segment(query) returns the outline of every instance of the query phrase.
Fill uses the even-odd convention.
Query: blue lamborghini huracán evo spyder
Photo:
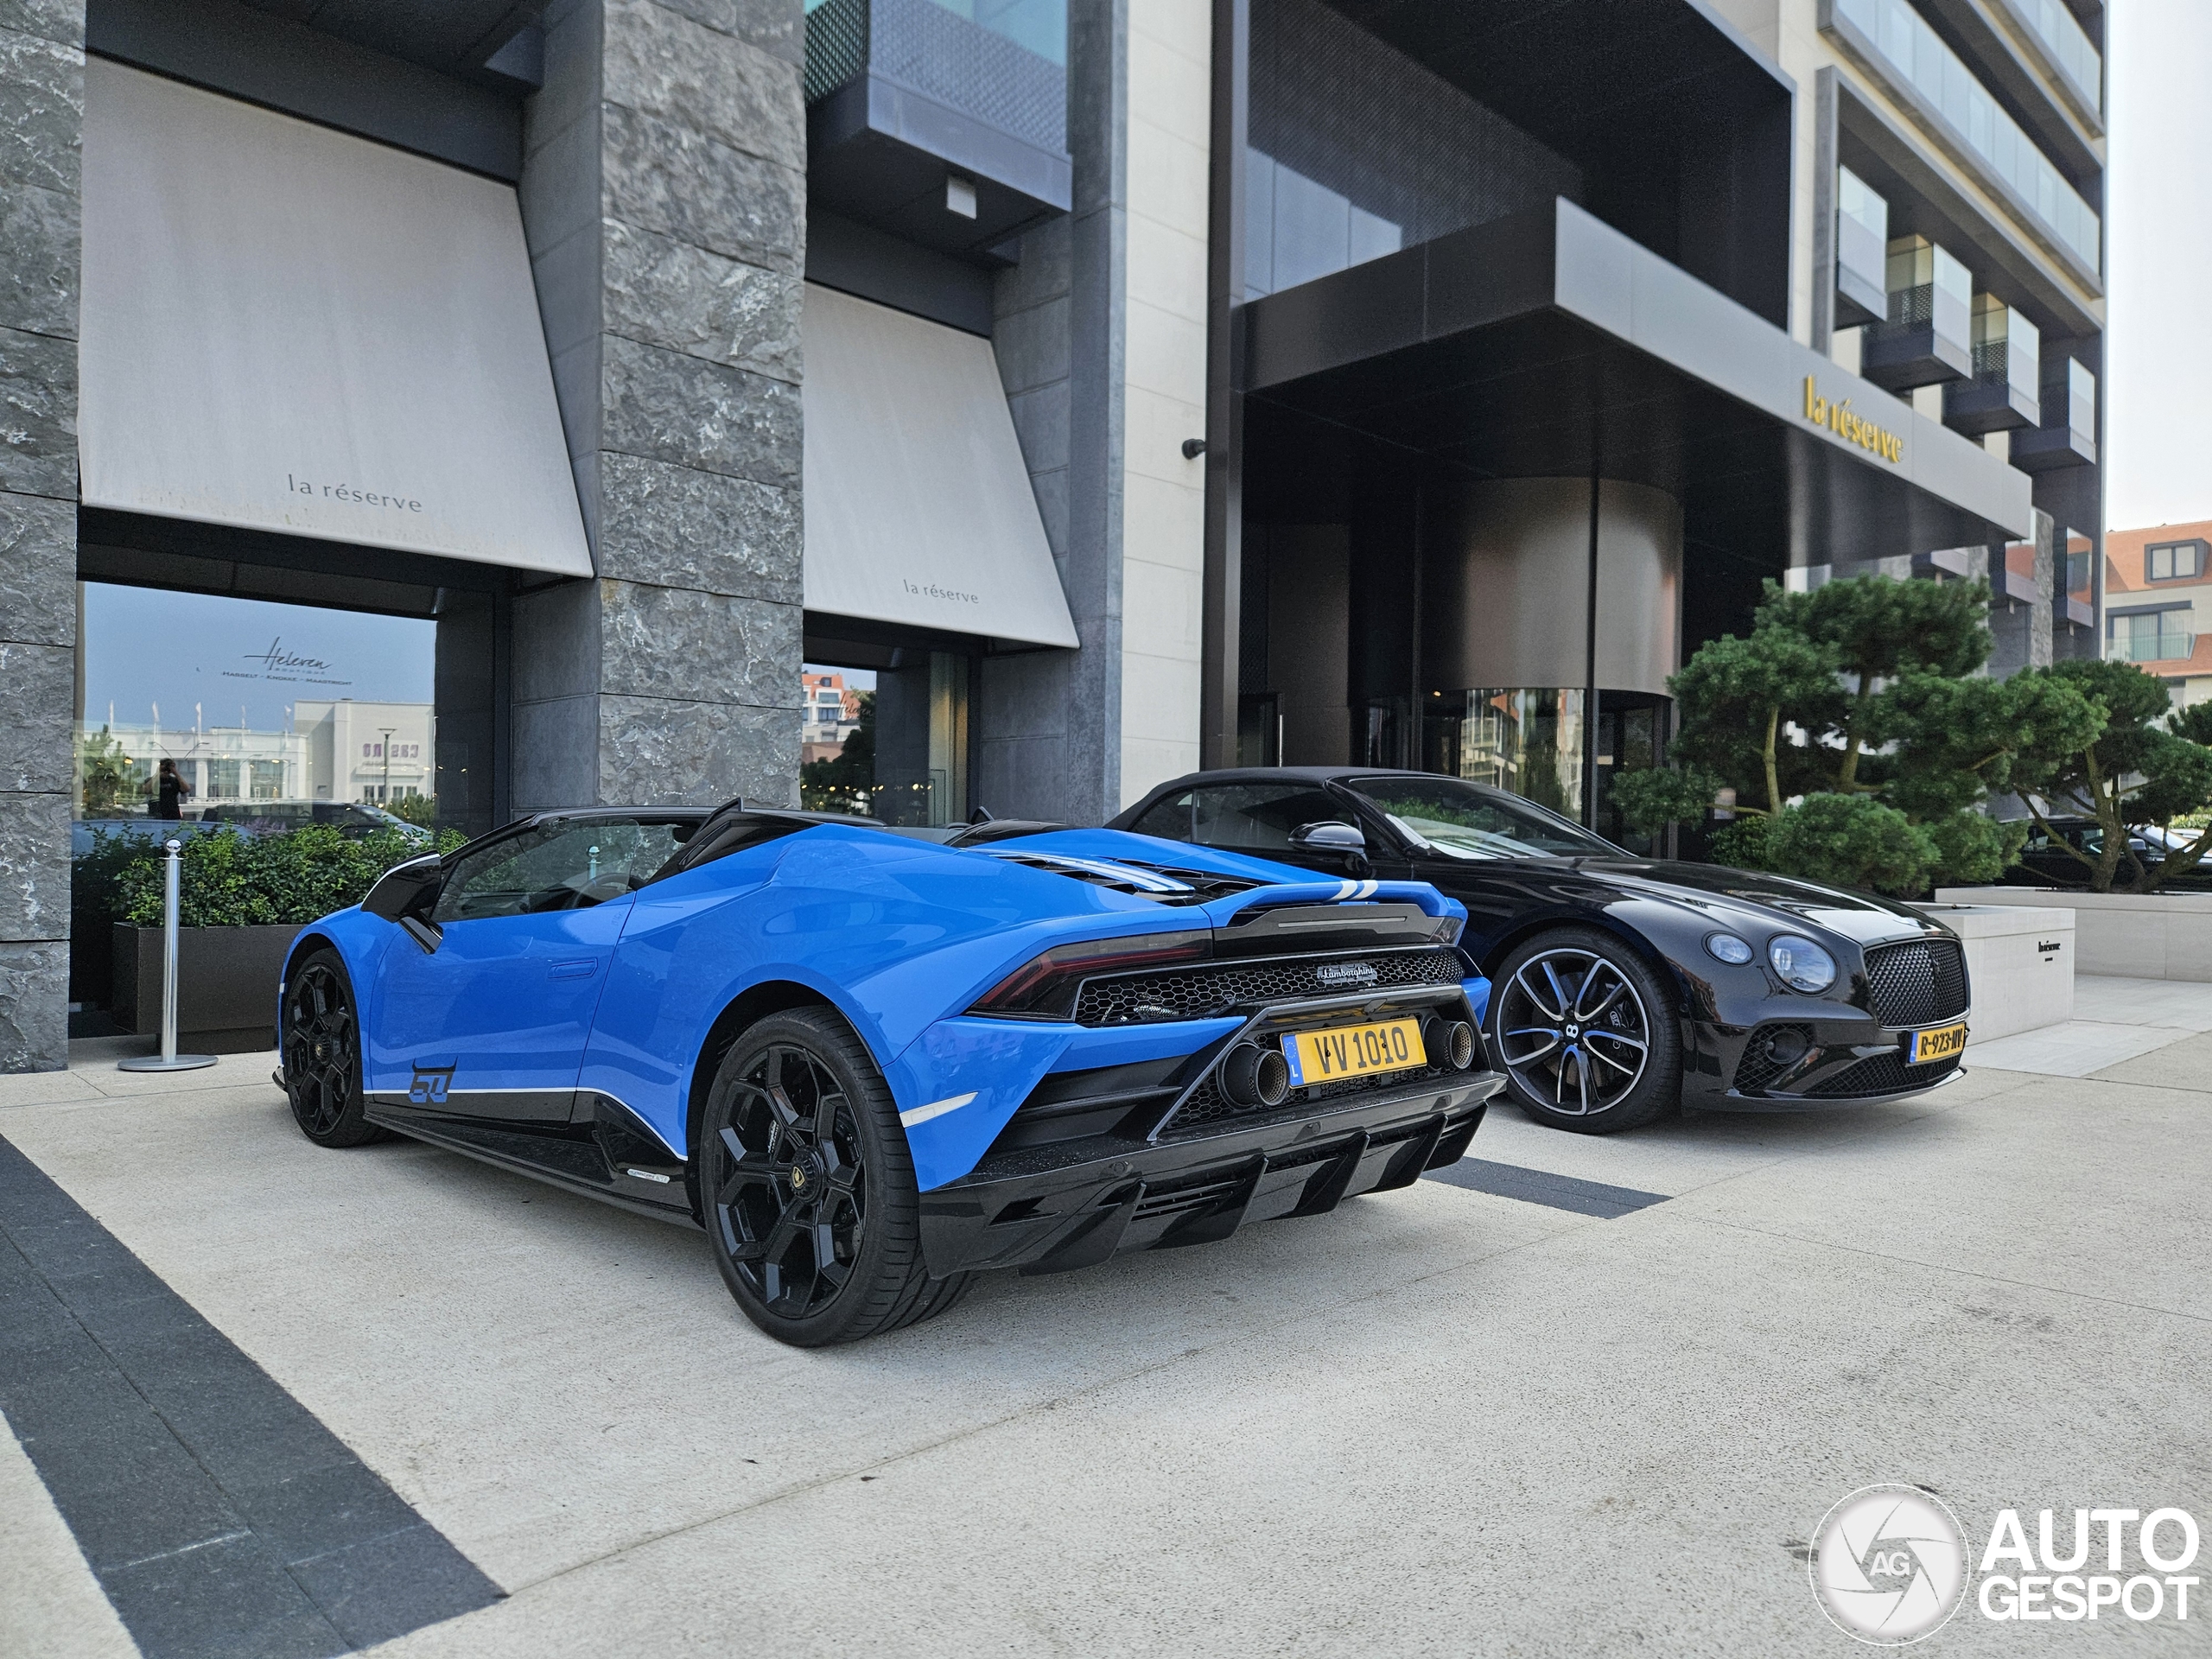
[[[1485,1067],[1477,1032],[1484,986],[1458,949],[1465,910],[1424,883],[1340,880],[1235,854],[1122,832],[1001,824],[910,830],[737,803],[721,809],[597,810],[537,815],[444,856],[426,855],[389,871],[362,903],[305,929],[286,963],[280,1001],[281,1083],[302,1129],[320,1146],[354,1147],[397,1131],[654,1217],[702,1226],[731,1294],[762,1330],[804,1346],[859,1338],[943,1312],[987,1268],[1061,1271],[1133,1249],[1217,1241],[1251,1221],[1323,1213],[1348,1196],[1402,1186],[1464,1154],[1500,1079]]]

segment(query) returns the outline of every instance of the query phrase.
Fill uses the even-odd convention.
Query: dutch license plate
[[[1427,1064],[1418,1020],[1402,1018],[1382,1022],[1285,1033],[1281,1041],[1294,1086],[1304,1086],[1379,1073]]]
[[[1967,1041],[1967,1027],[1964,1022],[1958,1022],[1946,1027],[1913,1032],[1908,1051],[1907,1060],[1908,1065],[1922,1065],[1955,1057],[1962,1052]]]

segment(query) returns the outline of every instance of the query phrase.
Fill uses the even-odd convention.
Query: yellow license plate
[[[1908,1065],[1921,1065],[1956,1057],[1962,1052],[1967,1042],[1967,1027],[1963,1021],[1942,1027],[1919,1031],[1912,1033],[1907,1058]]]
[[[1283,1034],[1281,1044],[1294,1086],[1305,1086],[1399,1070],[1427,1064],[1418,1020],[1402,1018],[1378,1023],[1350,1026]]]

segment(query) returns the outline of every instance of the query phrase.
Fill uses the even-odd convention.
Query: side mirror
[[[435,951],[442,934],[428,918],[446,872],[442,858],[434,853],[405,861],[386,871],[372,887],[360,906],[365,912],[379,916],[403,927],[425,951]]]
[[[1364,834],[1355,826],[1335,821],[1323,821],[1298,826],[1289,836],[1292,848],[1301,852],[1340,857],[1353,874],[1363,874],[1369,867]]]

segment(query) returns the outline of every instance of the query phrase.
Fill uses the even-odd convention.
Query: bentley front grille
[[[1957,1018],[1968,1009],[1968,987],[1961,944],[1954,939],[1924,939],[1871,948],[1866,956],[1870,1007],[1881,1025],[1892,1027],[1923,1026]]]

